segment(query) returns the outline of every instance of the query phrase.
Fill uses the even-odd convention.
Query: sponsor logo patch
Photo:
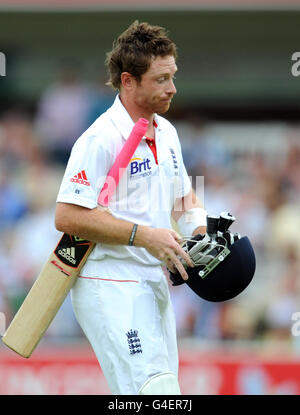
[[[138,353],[142,353],[142,349],[140,340],[138,336],[138,331],[136,330],[132,330],[132,329],[126,333],[127,337],[128,340],[127,340],[129,348],[130,354],[133,355]]]
[[[78,238],[79,237],[69,235],[64,233],[58,244],[54,252],[57,258],[64,264],[69,266],[73,268],[77,268],[80,264],[92,243],[92,242]]]
[[[87,186],[90,186],[90,182],[88,180],[86,175],[85,170],[82,170],[81,172],[76,175],[72,178],[69,180],[72,182],[80,184]]]
[[[130,160],[130,166],[129,164],[130,172],[130,178],[133,179],[140,177],[145,177],[151,175],[152,171],[151,172],[150,159],[148,158],[144,159],[138,158],[134,158]]]
[[[175,176],[178,176],[179,174],[179,169],[177,160],[176,155],[174,149],[170,147],[169,149],[172,157],[174,170]]]

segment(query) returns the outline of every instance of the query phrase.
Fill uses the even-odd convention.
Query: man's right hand
[[[183,249],[180,244],[181,238],[179,234],[173,229],[155,228],[140,226],[137,231],[136,238],[136,246],[144,246],[151,255],[164,262],[173,273],[179,273],[185,281],[188,279],[188,275],[180,260],[180,258],[184,259],[187,264],[192,267],[194,266],[190,257]]]

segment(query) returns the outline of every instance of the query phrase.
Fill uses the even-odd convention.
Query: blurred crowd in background
[[[257,269],[252,284],[237,299],[224,303],[210,303],[200,299],[185,285],[170,288],[176,315],[179,338],[195,338],[206,341],[243,340],[250,341],[285,340],[292,343],[295,339],[291,334],[292,314],[300,310],[299,268],[300,264],[300,125],[283,122],[233,122],[221,123],[202,119],[201,114],[194,113],[190,119],[173,120],[180,137],[185,164],[195,186],[195,177],[204,177],[204,202],[208,213],[218,215],[223,211],[229,211],[237,218],[231,229],[248,236],[254,246],[257,262]],[[72,145],[85,129],[113,103],[114,95],[105,85],[89,85],[81,81],[75,72],[68,70],[63,72],[60,79],[44,91],[33,115],[23,111],[11,109],[0,115],[0,311],[4,312],[9,322],[17,310],[58,240],[60,234],[54,227],[55,201]],[[47,333],[46,339],[58,341],[84,337],[75,320],[68,297]]]

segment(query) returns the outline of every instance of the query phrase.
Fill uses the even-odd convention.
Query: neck
[[[127,99],[124,95],[120,93],[119,97],[123,105],[133,121],[135,124],[139,119],[140,118],[144,118],[148,120],[149,122],[149,126],[153,125],[154,118],[154,114],[150,112],[149,112],[145,109],[141,108],[135,104],[132,100]]]

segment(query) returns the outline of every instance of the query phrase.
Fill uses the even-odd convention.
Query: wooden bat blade
[[[64,233],[56,248],[47,261],[20,308],[2,338],[3,343],[10,348],[23,357],[29,358],[60,308],[70,290],[77,278],[84,263],[95,245],[94,243],[65,234]]]

